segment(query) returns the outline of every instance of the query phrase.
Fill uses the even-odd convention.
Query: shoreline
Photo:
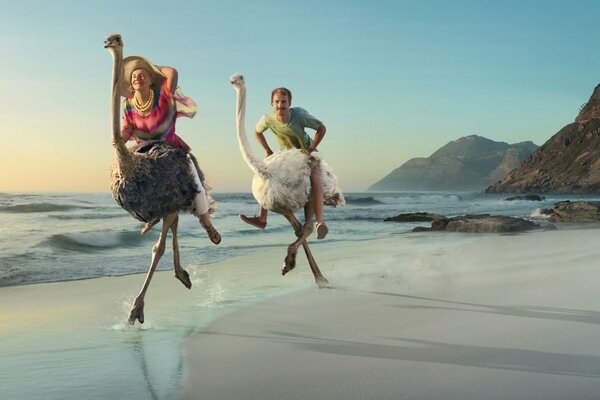
[[[334,288],[318,290],[303,254],[299,254],[297,268],[282,278],[280,271],[285,249],[262,251],[206,265],[184,266],[190,273],[194,287],[187,291],[170,271],[156,271],[146,298],[146,324],[123,327],[131,301],[143,282],[144,274],[0,288],[0,358],[0,375],[7,377],[0,388],[7,397],[28,399],[180,398],[273,398],[293,390],[299,398],[397,398],[398,384],[408,399],[418,397],[420,390],[438,388],[441,398],[467,398],[444,375],[448,372],[456,382],[467,382],[470,374],[501,387],[515,382],[496,378],[511,373],[524,374],[546,386],[546,375],[570,381],[566,387],[600,388],[600,352],[590,345],[600,332],[600,313],[594,305],[600,302],[595,286],[600,274],[595,268],[600,230],[559,230],[511,235],[483,235],[436,233],[410,233],[363,241],[343,240],[313,247],[314,257]],[[512,365],[514,369],[481,365],[488,356]],[[545,322],[545,332],[532,322]],[[248,390],[248,381],[257,392]],[[433,383],[422,381],[428,375]],[[430,392],[424,398],[437,398]],[[548,296],[560,289],[560,295]]]
[[[142,285],[145,274],[98,278],[72,281],[0,287],[0,357],[3,361],[0,367],[0,391],[8,398],[31,399],[98,399],[113,398],[144,399],[150,398],[167,399],[177,397],[181,389],[183,374],[183,346],[189,335],[216,319],[257,302],[268,300],[300,290],[317,288],[303,255],[299,255],[297,269],[282,278],[280,270],[285,251],[283,247],[235,257],[209,265],[185,265],[193,283],[192,291],[184,288],[171,271],[156,271],[146,298],[146,323],[127,327],[123,323],[133,299]],[[340,242],[333,246],[314,246],[313,251],[325,275],[332,279],[336,261],[330,255],[335,249],[360,247],[355,241]],[[166,264],[171,262],[168,252],[163,259]]]

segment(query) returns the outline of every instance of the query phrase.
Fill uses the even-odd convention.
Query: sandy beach
[[[26,399],[174,399],[595,399],[600,391],[600,348],[595,343],[600,334],[600,316],[598,228],[561,230],[514,235],[398,234],[375,240],[344,240],[313,243],[313,252],[333,288],[318,290],[302,254],[295,270],[283,278],[279,272],[284,251],[271,249],[209,265],[188,266],[194,285],[191,291],[183,288],[170,271],[157,273],[146,298],[146,324],[127,328],[121,323],[144,278],[140,275],[0,288],[0,397]]]
[[[547,399],[597,399],[600,394],[600,347],[596,345],[600,332],[600,311],[598,230],[562,230],[520,235],[464,237],[457,242],[448,238],[407,235],[379,241],[363,247],[364,253],[340,263],[364,263],[363,273],[347,277],[332,290],[309,290],[259,303],[216,320],[189,339],[185,353],[187,377],[184,392],[185,399]],[[377,258],[379,252],[409,237],[435,241],[437,246],[414,245],[404,258],[392,254],[387,262]]]

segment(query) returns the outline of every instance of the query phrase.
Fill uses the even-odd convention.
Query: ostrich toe
[[[294,269],[296,265],[296,252],[288,252],[288,254],[285,258],[284,263],[282,270],[282,275],[284,275],[288,272]]]
[[[143,311],[144,307],[144,303],[143,299],[136,299],[133,305],[131,310],[130,310],[127,322],[128,325],[132,325],[135,324],[135,321],[138,320],[140,324],[144,324],[144,313]]]
[[[191,289],[192,284],[190,280],[188,272],[184,269],[180,268],[175,270],[175,277],[182,282],[182,283],[186,288]]]
[[[160,220],[160,218],[155,218],[150,221],[146,223],[145,224],[143,228],[141,229],[140,233],[142,236],[146,234],[147,232],[151,230],[153,226],[157,224]]]
[[[329,282],[325,277],[321,276],[315,280],[317,285],[319,288],[320,289],[327,288],[331,287],[329,285]]]

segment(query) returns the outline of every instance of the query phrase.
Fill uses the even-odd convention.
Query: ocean
[[[128,327],[123,323],[133,299],[142,285],[143,276],[125,276],[146,272],[151,260],[151,248],[158,239],[159,225],[142,238],[139,233],[142,225],[118,206],[108,193],[92,194],[56,193],[0,193],[0,383],[0,397],[24,399],[171,399],[180,397],[183,382],[201,372],[185,370],[185,341],[216,318],[254,303],[273,299],[300,290],[317,290],[301,250],[296,269],[282,278],[280,271],[286,248],[295,238],[287,220],[271,212],[266,230],[259,230],[243,223],[237,215],[257,213],[258,206],[250,193],[212,193],[218,207],[212,222],[224,238],[219,246],[213,245],[194,217],[181,214],[178,234],[182,266],[189,271],[193,287],[189,291],[170,276],[155,276],[146,297],[145,323]],[[384,222],[385,218],[411,212],[430,212],[450,216],[485,213],[531,218],[548,223],[539,211],[561,200],[599,200],[600,196],[565,195],[547,196],[541,202],[505,200],[508,196],[477,193],[364,193],[345,193],[347,204],[336,209],[326,208],[325,217],[330,232],[325,240],[317,241],[313,236],[309,241],[320,268],[336,290],[353,287],[362,275],[377,273],[378,290],[388,281],[399,280],[406,286],[427,284],[429,274],[458,266],[460,262],[442,258],[446,247],[474,243],[482,236],[468,234],[410,233],[414,227],[429,224]],[[167,249],[157,270],[172,270],[171,246],[168,240]],[[495,258],[511,249],[499,248]]]
[[[138,233],[143,225],[119,207],[108,193],[92,194],[51,193],[39,194],[22,194],[0,193],[0,286],[6,286],[85,279],[141,273],[147,270],[153,245],[158,239],[160,224],[143,237]],[[521,200],[507,201],[507,195],[475,193],[385,193],[366,192],[346,194],[347,205],[336,209],[326,208],[325,217],[331,233],[320,245],[350,238],[360,240],[407,232],[416,226],[427,226],[427,223],[406,223],[384,222],[385,218],[412,212],[430,212],[450,216],[479,213],[487,213],[545,220],[540,214],[540,209],[551,208],[555,202],[565,200],[597,200],[599,196],[573,195],[560,195],[546,196],[542,202]],[[262,231],[245,224],[239,220],[238,214],[254,215],[259,209],[250,193],[215,193],[214,197],[218,208],[212,222],[224,238],[220,246],[210,244],[204,231],[193,216],[184,214],[180,217],[179,232],[180,248],[183,265],[204,265],[268,248],[281,248],[295,239],[287,220],[271,212],[266,231]],[[171,269],[168,250],[157,270]],[[297,216],[302,221],[302,212]]]

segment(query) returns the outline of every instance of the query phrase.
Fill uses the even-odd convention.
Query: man
[[[273,90],[271,96],[271,104],[273,108],[273,112],[263,115],[256,125],[255,132],[256,138],[266,152],[268,158],[273,153],[264,136],[264,132],[269,129],[273,132],[277,139],[281,149],[297,148],[307,155],[315,151],[326,133],[326,128],[321,121],[312,116],[305,110],[299,107],[291,108],[292,94],[289,89],[282,87]],[[312,166],[311,174],[312,199],[314,206],[316,222],[317,239],[324,239],[329,230],[323,220],[323,195],[320,183],[318,166]],[[243,221],[260,229],[265,229],[267,222],[268,210],[261,208],[258,216],[250,217],[239,215]],[[317,130],[313,140],[305,131],[305,127]]]

